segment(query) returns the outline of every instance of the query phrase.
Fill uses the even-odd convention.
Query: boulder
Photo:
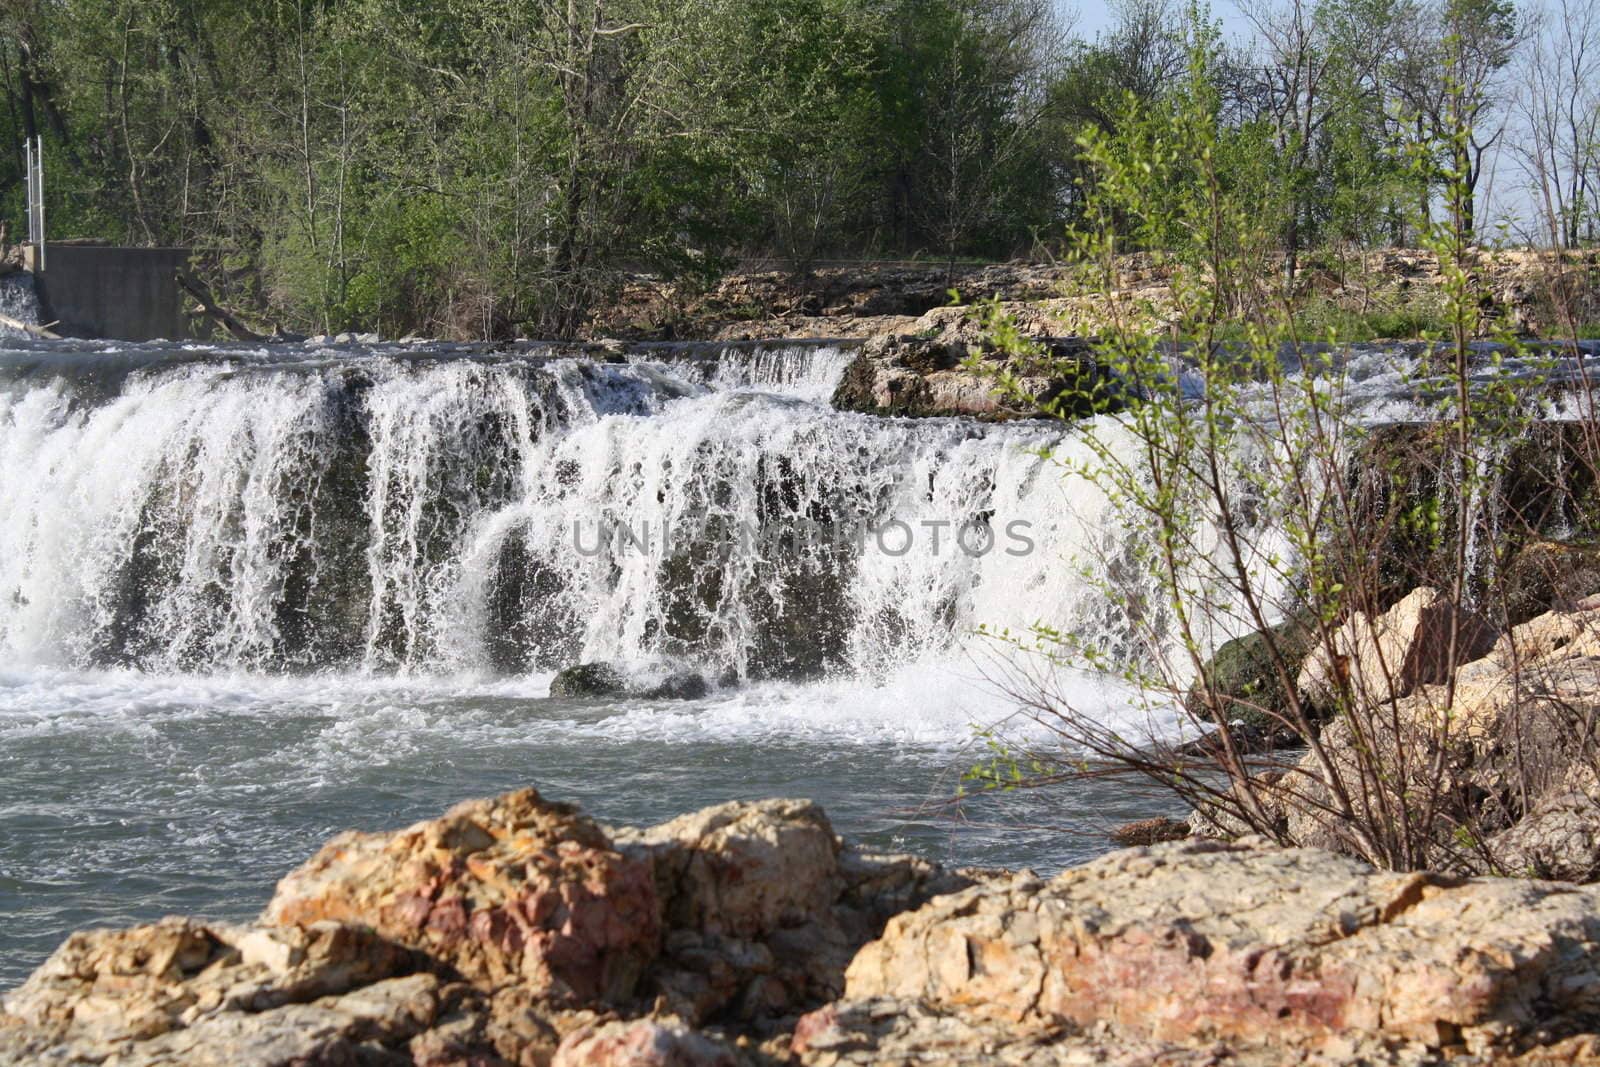
[[[642,696],[651,699],[678,699],[683,700],[702,699],[710,693],[710,687],[704,676],[694,671],[682,671],[669,674],[660,682],[644,690]]]
[[[820,807],[802,799],[721,804],[648,829],[614,831],[618,848],[650,859],[668,931],[662,955],[650,972],[651,985],[674,1013],[694,1023],[727,1014],[745,1020],[776,1016],[816,1006],[840,994],[845,968],[858,948],[879,933],[889,916],[941,892],[966,887],[972,880],[910,857],[867,854],[844,849]]]
[[[1360,708],[1325,727],[1318,740],[1322,755],[1308,751],[1275,794],[1289,841],[1361,855],[1367,854],[1349,822],[1337,813],[1325,776],[1330,767],[1351,794],[1361,794],[1426,849],[1426,863],[1441,869],[1534,874],[1587,881],[1600,874],[1600,852],[1584,824],[1593,807],[1586,797],[1600,795],[1592,780],[1600,711],[1600,608],[1548,613],[1510,630],[1481,658],[1461,666],[1450,681],[1424,685],[1386,706]]]
[[[981,317],[970,307],[937,307],[918,320],[916,331],[880,335],[869,339],[847,369],[832,399],[836,408],[882,415],[927,416],[968,416],[995,420],[1051,414],[1070,418],[1119,408],[1123,396],[1116,380],[1096,361],[1091,343],[1080,339],[1046,337],[1051,321],[1048,315],[1029,308],[1023,332],[1038,338],[1039,353],[1034,356],[1007,356],[994,351]],[[999,388],[1001,374],[1011,378],[1016,392]]]
[[[1434,588],[1420,587],[1375,619],[1357,611],[1333,634],[1333,648],[1317,647],[1309,653],[1296,685],[1312,705],[1327,708],[1336,704],[1342,689],[1341,679],[1348,678],[1348,689],[1353,699],[1373,705],[1409,694],[1419,685],[1444,681],[1454,667],[1488,654],[1500,634],[1478,616],[1454,604]],[[1454,660],[1450,655],[1451,626],[1457,631]]]
[[[663,929],[651,864],[646,859],[617,852],[597,825],[570,806],[546,802],[530,788],[496,798],[460,804],[441,818],[393,832],[341,834],[281,882],[263,917],[271,925],[294,925],[326,920],[367,924],[386,937],[447,964],[468,979],[485,985],[513,981],[537,992],[611,1001],[630,997],[641,973],[658,952]]]
[[[1306,620],[1292,619],[1272,628],[1270,634],[1260,632],[1233,639],[1219,647],[1208,664],[1205,674],[1210,689],[1198,678],[1187,694],[1185,704],[1190,714],[1200,719],[1212,720],[1210,703],[1214,700],[1223,719],[1235,727],[1235,736],[1247,751],[1259,751],[1302,743],[1302,738],[1282,720],[1291,717],[1292,698],[1276,663],[1280,658],[1291,686],[1299,675],[1316,637]]]
[[[555,697],[591,697],[621,695],[628,691],[627,681],[620,671],[609,663],[597,662],[573,665],[557,673],[550,683],[550,696]]]
[[[1386,873],[1329,852],[1279,849],[1255,839],[1230,844],[1196,840],[1118,852],[1044,882],[1028,878],[973,887],[891,920],[882,938],[863,949],[848,968],[845,1001],[801,1022],[795,1041],[804,1054],[842,1013],[884,998],[1018,1035],[1105,1026],[1136,1041],[1322,1052],[1376,1042],[1492,1058],[1573,1033],[1592,1033],[1600,1006],[1600,890],[1521,880]]]
[[[1600,591],[1600,546],[1541,539],[1524,545],[1504,568],[1503,578],[1505,605],[1508,621],[1514,626],[1548,612],[1570,610],[1587,597]]]

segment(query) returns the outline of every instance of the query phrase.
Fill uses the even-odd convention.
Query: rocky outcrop
[[[626,286],[613,303],[599,310],[590,329],[597,336],[724,340],[863,337],[904,332],[914,319],[953,302],[998,298],[1012,308],[1046,302],[1060,325],[1055,332],[1098,333],[1111,321],[1141,324],[1159,334],[1179,317],[1170,268],[1144,253],[1119,255],[1110,287],[1096,282],[1097,292],[1082,297],[1081,271],[1065,265],[1017,262],[979,266],[933,263],[862,263],[819,265],[804,272],[751,268],[728,275],[703,292],[690,292],[644,277]],[[1385,316],[1406,333],[1440,316],[1446,279],[1434,254],[1423,250],[1385,249],[1341,255],[1302,257],[1296,285],[1300,299],[1372,319],[1373,330],[1384,331]],[[1593,319],[1595,251],[1568,252],[1563,262],[1548,254],[1521,250],[1474,250],[1468,254],[1469,279],[1485,312],[1484,330],[1492,333],[1509,325],[1524,336],[1555,336],[1565,325],[1553,295],[1563,293],[1573,302],[1578,321]],[[1281,265],[1263,264],[1271,274],[1281,274]]]
[[[1298,688],[1314,706],[1330,707],[1346,692],[1355,700],[1376,704],[1407,695],[1421,685],[1444,681],[1456,665],[1474,660],[1488,652],[1500,636],[1489,623],[1453,603],[1437,590],[1419,587],[1376,619],[1357,611],[1333,635],[1332,648],[1312,648],[1297,681]]]
[[[341,834],[282,881],[258,924],[240,928],[178,920],[126,930],[77,933],[10,998],[0,1013],[0,1062],[253,1064],[406,1061],[429,1064],[723,1063],[719,1045],[684,1029],[719,1019],[760,1032],[838,996],[850,958],[892,915],[974,881],[911,857],[864,853],[841,844],[819,807],[801,800],[726,804],[646,830],[606,830],[570,806],[547,802],[531,789],[459,805],[441,817],[394,832]],[[649,1026],[620,1026],[655,1011]]]
[[[1043,883],[1029,878],[969,889],[892,920],[882,939],[866,947],[849,967],[844,1000],[800,1021],[794,1044],[802,1063],[852,1062],[838,1053],[840,1032],[869,1033],[891,1003],[898,1017],[947,1019],[1008,1038],[1011,1045],[1061,1042],[1049,1056],[1034,1053],[1018,1062],[1068,1062],[1106,1028],[1137,1043],[1209,1048],[1218,1053],[1271,1049],[1282,1059],[1299,1053],[1346,1054],[1353,1049],[1410,1046],[1414,1055],[1498,1057],[1577,1033],[1591,1034],[1600,1018],[1600,1000],[1590,985],[1600,965],[1600,890],[1524,881],[1381,873],[1358,862],[1317,851],[1283,850],[1254,841],[1231,844],[1195,841],[1117,853]],[[924,1041],[932,1053],[950,1033],[912,1023],[895,1037],[900,1057]]]
[[[1600,776],[1595,758],[1600,720],[1600,604],[1585,599],[1570,611],[1546,613],[1507,632],[1478,657],[1447,673],[1440,651],[1449,611],[1427,590],[1404,601],[1369,630],[1376,638],[1338,666],[1351,673],[1354,702],[1320,731],[1315,750],[1258,785],[1268,813],[1287,841],[1373,858],[1375,846],[1340,808],[1338,789],[1408,843],[1421,862],[1440,868],[1588,881],[1600,874]],[[1241,830],[1221,812],[1199,811],[1192,822],[1198,832],[1223,835]],[[1466,633],[1478,624],[1470,621],[1458,623]],[[1382,658],[1384,671],[1368,666]]]
[[[1037,355],[1011,357],[994,350],[980,314],[967,307],[945,307],[928,312],[907,330],[872,337],[862,347],[832,397],[837,408],[883,415],[932,416],[962,415],[985,419],[1005,419],[1043,415],[1076,416],[1118,408],[1122,395],[1115,378],[1098,365],[1089,342],[1049,337],[1054,323],[1048,312],[1038,308],[1018,309],[1025,320],[1018,327],[1037,340]],[[1009,380],[1009,388],[1000,387],[1002,374]]]
[[[1335,853],[1198,839],[1118,852],[1055,877],[950,872],[908,857],[870,855],[843,844],[815,804],[793,800],[725,804],[646,829],[610,829],[526,790],[458,806],[441,818],[389,833],[342,835],[284,880],[259,923],[241,927],[181,920],[73,935],[23,986],[0,1002],[0,1061],[8,1065],[216,1065],[411,1064],[427,1067],[709,1067],[872,1064],[1119,1064],[1587,1062],[1600,1054],[1600,889],[1526,880],[1381,872]],[[1559,626],[1528,633],[1527,656],[1558,654]]]

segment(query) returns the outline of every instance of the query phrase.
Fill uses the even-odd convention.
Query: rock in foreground
[[[817,806],[801,800],[727,804],[644,830],[609,829],[529,789],[456,807],[442,818],[390,833],[341,835],[285,880],[259,923],[241,928],[182,920],[73,935],[0,1009],[0,1064],[232,1064],[609,1065],[1105,1063],[1492,1062],[1515,1056],[1581,1061],[1600,1053],[1600,890],[1546,882],[1387,874],[1331,853],[1195,840],[1118,852],[1053,879],[961,876],[909,857],[872,856],[842,844]]]

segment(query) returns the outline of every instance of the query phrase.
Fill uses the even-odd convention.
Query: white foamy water
[[[470,672],[527,673],[598,659],[639,667],[666,661],[736,679],[873,678],[950,656],[979,624],[1021,631],[1039,621],[1092,620],[1112,642],[1125,639],[1078,568],[1118,556],[1120,535],[1097,486],[1063,479],[1039,449],[1087,459],[1084,444],[1041,426],[979,426],[960,420],[887,420],[836,411],[825,403],[850,353],[814,345],[694,360],[611,363],[520,356],[418,359],[383,353],[341,360],[324,351],[292,362],[257,354],[146,360],[109,382],[94,372],[37,374],[0,393],[0,558],[0,652],[8,662],[84,669],[122,665],[158,673],[333,670],[422,677]]]

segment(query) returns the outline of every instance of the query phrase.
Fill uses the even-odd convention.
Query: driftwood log
[[[21,331],[35,337],[51,340],[60,340],[61,336],[51,331],[50,326],[57,325],[54,322],[41,326],[28,323],[0,314],[0,325]]]

